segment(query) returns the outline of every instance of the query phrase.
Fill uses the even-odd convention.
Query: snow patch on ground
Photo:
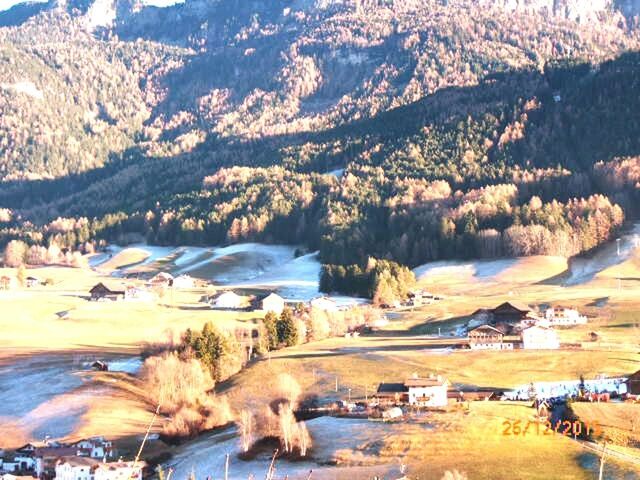
[[[319,284],[321,265],[318,251],[296,257],[296,246],[284,245],[270,245],[258,243],[242,243],[223,247],[161,247],[142,244],[135,244],[125,247],[141,249],[149,253],[149,257],[142,262],[118,271],[119,275],[134,271],[143,266],[151,264],[159,260],[167,262],[166,269],[174,275],[187,274],[231,288],[261,287],[273,290],[288,300],[299,301],[307,301],[320,295]],[[94,268],[107,261],[112,256],[123,250],[121,246],[110,246],[105,253],[97,254],[90,258],[89,263]],[[368,300],[344,296],[330,296],[341,306],[368,303]]]
[[[631,258],[635,250],[640,244],[640,223],[636,223],[630,231],[620,236],[620,255],[618,255],[617,243],[615,240],[602,247],[595,253],[588,257],[578,257],[573,259],[570,263],[570,276],[565,282],[566,286],[577,285],[588,282],[594,278],[598,273],[606,269],[621,263]]]
[[[428,263],[415,268],[413,271],[418,280],[424,280],[433,277],[443,276],[458,277],[475,277],[484,280],[488,280],[496,276],[517,263],[518,259],[501,259],[497,260],[467,262],[451,261],[441,261]]]
[[[132,357],[130,358],[125,358],[108,361],[109,371],[114,372],[120,372],[127,373],[133,375],[137,374],[140,369],[142,365],[142,359],[139,357]]]
[[[308,300],[319,295],[319,279],[321,266],[318,257],[318,252],[315,252],[295,258],[285,257],[274,268],[270,269],[258,275],[249,281],[242,282],[239,286],[256,285],[262,286],[276,290],[285,298],[295,300]]]
[[[44,97],[43,92],[39,89],[36,86],[33,82],[29,81],[23,81],[10,84],[4,83],[0,84],[0,87],[6,90],[12,90],[16,92],[28,95],[38,100],[42,100]]]
[[[578,395],[580,386],[580,380],[569,380],[567,381],[543,382],[534,382],[533,386],[538,397],[543,398],[551,398],[569,395]],[[620,377],[618,378],[612,378],[592,379],[584,381],[585,388],[589,391],[598,393],[605,392],[616,392],[621,395],[627,393],[626,382],[626,377]],[[531,388],[531,384],[517,386],[513,391],[505,392],[505,396],[509,399],[528,399]]]
[[[10,421],[22,432],[34,438],[43,438],[48,435],[56,439],[72,434],[95,399],[105,393],[105,388],[82,388],[87,380],[79,373],[89,371],[91,363],[100,357],[91,355],[55,354],[44,354],[18,358],[12,363],[0,366],[0,418]],[[140,369],[142,360],[138,357],[115,356],[102,359],[108,363],[110,371],[124,372],[134,374]]]
[[[344,173],[345,169],[343,168],[339,168],[341,169],[337,169],[327,172],[327,175],[332,175],[338,178],[338,179],[342,177]]]
[[[330,461],[337,450],[344,449],[355,449],[362,444],[378,440],[382,437],[401,430],[403,425],[369,421],[364,419],[343,419],[331,417],[321,417],[305,422],[314,443],[311,451],[312,458],[303,462],[289,462],[281,459],[276,462],[276,478],[282,479],[287,476],[292,479],[307,478],[311,469],[315,478],[345,478],[349,476],[345,470],[322,465]],[[174,469],[174,478],[188,478],[193,470],[196,478],[221,478],[224,473],[225,455],[230,454],[229,475],[230,480],[240,479],[244,480],[252,476],[258,479],[267,472],[271,456],[265,453],[250,461],[239,460],[237,456],[240,451],[239,440],[233,429],[223,431],[204,436],[191,443],[180,453],[175,456],[170,463]],[[386,477],[392,467],[382,465],[374,468],[377,472],[367,477],[371,478],[376,475]]]

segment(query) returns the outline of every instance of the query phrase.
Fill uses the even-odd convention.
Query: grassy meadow
[[[503,388],[507,389],[534,381],[565,380],[599,375],[622,376],[640,369],[640,304],[633,261],[620,266],[626,275],[622,285],[609,272],[568,288],[562,282],[568,262],[554,257],[537,257],[474,265],[454,275],[446,271],[420,277],[420,285],[443,298],[425,307],[389,312],[391,323],[380,332],[356,338],[333,338],[273,352],[216,387],[217,394],[227,396],[234,409],[260,408],[277,394],[276,378],[286,372],[299,382],[303,399],[364,399],[372,394],[380,382],[401,381],[413,373],[443,375],[455,385]],[[3,314],[0,318],[0,361],[9,362],[29,353],[83,351],[136,354],[143,343],[174,339],[187,328],[201,328],[208,320],[225,330],[256,321],[261,313],[213,311],[199,301],[216,290],[212,287],[166,293],[156,302],[91,302],[86,299],[89,289],[114,269],[144,260],[143,252],[133,250],[118,253],[99,270],[52,267],[27,270],[40,279],[50,279],[51,285],[0,293]],[[527,404],[496,402],[478,402],[426,417],[432,427],[426,430],[408,422],[400,433],[374,438],[335,454],[339,467],[361,467],[371,462],[393,464],[403,461],[410,465],[411,476],[439,480],[446,470],[458,469],[470,478],[592,479],[596,457],[568,438],[534,435],[516,438],[502,435],[501,424],[506,419],[527,419],[534,413]],[[564,306],[577,308],[589,317],[589,324],[559,330],[561,342],[574,346],[560,351],[469,352],[453,349],[461,341],[448,335],[477,309],[493,307],[504,301],[514,301],[535,307]],[[84,409],[69,439],[107,433],[124,445],[134,445],[152,415],[152,407],[135,377],[122,373],[86,373],[78,390],[50,400],[57,405],[67,398],[77,401],[86,392],[100,391],[82,405]],[[640,405],[624,405],[617,411],[610,405],[576,404],[576,414],[585,420],[602,419],[620,439],[621,422],[640,411]],[[167,263],[160,259],[144,267],[145,276],[163,268]],[[612,464],[608,479],[626,468]],[[161,446],[162,451],[173,453],[181,447]],[[163,419],[159,419],[153,431],[161,430]],[[9,269],[0,269],[0,275],[16,273]],[[625,432],[625,438],[634,438],[635,432]],[[16,425],[6,424],[5,432]],[[442,329],[443,337],[434,337]]]

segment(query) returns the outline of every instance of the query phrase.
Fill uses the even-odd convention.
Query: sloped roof
[[[407,389],[403,383],[380,383],[377,390],[377,393],[403,393],[407,391]]]
[[[90,289],[90,294],[103,288],[113,293],[124,294],[126,287],[124,283],[120,282],[113,281],[103,280]]]
[[[270,299],[281,300],[285,301],[284,300],[283,297],[273,292],[271,292],[271,293],[260,300],[263,301],[263,302]]]
[[[508,308],[510,307],[516,310],[520,311],[524,313],[530,312],[532,309],[526,305],[516,302],[510,301],[506,301],[508,302],[504,302],[493,309],[493,311],[503,308]]]
[[[489,325],[482,325],[478,327],[470,331],[469,330],[469,334],[473,332],[482,331],[488,330],[501,335],[504,335],[504,333],[496,328],[493,327]]]
[[[403,383],[407,387],[429,387],[444,386],[448,384],[448,380],[442,377],[426,378],[420,378],[413,377],[408,379]]]
[[[159,282],[170,281],[174,279],[173,275],[169,273],[164,272],[160,272],[154,276],[149,280],[152,282]]]
[[[88,457],[71,456],[69,457],[64,457],[58,462],[61,464],[67,463],[73,466],[82,466],[95,467],[101,464],[101,462],[95,459]]]

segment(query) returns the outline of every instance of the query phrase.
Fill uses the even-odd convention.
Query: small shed
[[[108,363],[98,360],[94,362],[91,365],[92,370],[97,371],[108,371]]]

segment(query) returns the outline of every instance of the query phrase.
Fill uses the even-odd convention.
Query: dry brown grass
[[[593,476],[582,469],[577,460],[582,451],[578,444],[564,437],[553,435],[547,436],[531,433],[524,436],[504,436],[504,420],[528,420],[534,413],[528,405],[498,402],[477,402],[470,404],[470,410],[455,409],[447,413],[431,414],[425,421],[433,427],[419,423],[407,423],[400,432],[395,429],[388,434],[365,443],[353,450],[340,450],[336,459],[342,463],[366,465],[371,462],[406,463],[409,467],[409,475],[413,478],[440,480],[446,472],[455,470],[471,479],[505,480],[510,479],[589,479]]]
[[[192,436],[203,430],[226,424],[231,421],[233,417],[225,397],[215,396],[211,393],[215,384],[210,373],[202,363],[194,358],[184,359],[174,352],[148,358],[145,362],[141,374],[143,385],[153,404],[158,405],[161,412],[169,416],[169,420],[163,431],[168,435],[180,437]]]
[[[591,425],[598,425],[597,430],[601,430],[603,438],[617,446],[640,448],[640,405],[627,403],[589,403],[577,402],[572,404],[572,410],[580,420]],[[636,451],[634,455],[640,458],[640,452]]]
[[[142,249],[136,248],[126,248],[116,254],[106,262],[102,263],[98,268],[102,271],[107,272],[133,265],[145,261],[150,255],[150,253]]]

